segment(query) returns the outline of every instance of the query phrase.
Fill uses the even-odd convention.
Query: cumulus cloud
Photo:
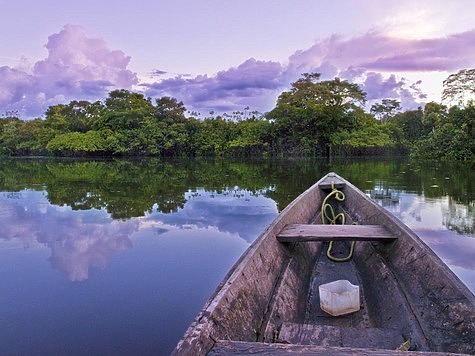
[[[269,93],[282,88],[285,84],[282,65],[278,62],[268,61],[261,61],[250,58],[237,67],[221,71],[214,76],[200,75],[193,78],[189,78],[180,75],[151,84],[143,84],[147,96],[173,96],[196,109],[209,109],[223,111],[241,109],[253,102],[257,104],[267,100]]]
[[[337,76],[360,85],[367,94],[369,102],[387,98],[392,98],[400,101],[404,108],[416,108],[428,97],[420,89],[421,80],[417,79],[410,80],[405,76],[409,73],[456,71],[462,68],[473,67],[475,63],[475,30],[439,38],[425,39],[404,39],[389,36],[377,31],[371,31],[362,35],[348,38],[337,34],[318,41],[310,48],[293,53],[286,64],[269,61],[259,61],[251,58],[237,67],[218,72],[215,76],[197,76],[193,78],[186,78],[179,76],[151,84],[145,84],[146,93],[151,96],[169,95],[177,97],[184,102],[186,106],[198,109],[207,108],[221,110],[232,110],[248,105],[256,105],[257,109],[264,111],[271,109],[281,91],[285,90],[305,72],[320,72],[323,80],[331,79]]]
[[[102,39],[87,38],[84,27],[75,25],[66,25],[60,32],[49,37],[46,46],[48,57],[35,63],[30,71],[18,68],[12,68],[5,66],[0,68],[0,105],[6,110],[18,110],[22,115],[29,116],[41,115],[48,106],[77,99],[96,100],[105,95],[114,88],[129,88],[138,82],[137,75],[127,68],[131,58],[118,50],[110,50]]]
[[[468,31],[443,37],[423,39],[401,38],[374,30],[358,36],[346,37],[337,34],[318,40],[309,48],[297,51],[289,56],[287,63],[282,63],[251,58],[237,66],[219,71],[214,75],[203,75],[175,74],[154,68],[150,74],[152,82],[139,82],[136,74],[127,69],[131,58],[118,50],[110,50],[102,39],[88,39],[82,26],[66,25],[62,31],[49,37],[47,44],[48,57],[32,65],[30,70],[6,67],[0,67],[0,104],[3,111],[16,110],[28,116],[41,115],[48,106],[76,99],[97,100],[115,88],[129,89],[138,84],[145,94],[152,97],[171,96],[183,102],[189,110],[222,112],[240,110],[248,106],[263,112],[272,109],[279,94],[285,90],[305,72],[320,72],[324,81],[337,76],[359,85],[367,92],[369,100],[377,101],[386,98],[400,100],[404,108],[415,108],[425,101],[426,96],[420,89],[421,73],[448,73],[475,66],[475,30]]]
[[[427,97],[419,88],[420,81],[411,84],[404,78],[398,78],[393,74],[389,75],[389,77],[384,77],[381,73],[373,72],[365,73],[365,79],[360,85],[363,91],[367,92],[367,100],[371,102],[383,98],[396,98],[400,101],[402,106],[408,108],[413,108],[420,104],[419,100],[423,100]]]

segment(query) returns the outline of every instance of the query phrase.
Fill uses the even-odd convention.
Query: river
[[[0,354],[43,355],[61,354],[76,355],[145,355],[168,354],[234,262],[285,206],[327,172],[334,171],[351,181],[409,226],[424,240],[470,289],[475,293],[475,165],[421,162],[413,162],[403,159],[380,160],[346,159],[332,161],[306,160],[256,160],[238,161],[216,160],[54,160],[37,158],[0,160],[0,318]]]

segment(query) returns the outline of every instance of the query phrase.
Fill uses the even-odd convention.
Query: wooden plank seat
[[[278,241],[283,242],[296,242],[319,241],[337,241],[341,240],[348,241],[377,241],[390,242],[398,239],[383,226],[379,225],[335,225],[313,224],[290,224],[285,226],[277,236]]]

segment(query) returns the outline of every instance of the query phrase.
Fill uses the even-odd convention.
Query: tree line
[[[409,165],[407,159],[387,161],[383,160],[335,159],[331,163],[324,159],[304,159],[284,160],[262,159],[214,159],[200,158],[184,160],[172,160],[153,157],[149,159],[132,160],[126,159],[48,160],[0,159],[0,190],[13,199],[24,190],[44,191],[46,199],[53,205],[70,207],[74,210],[105,209],[114,220],[143,216],[156,211],[166,214],[182,209],[188,200],[196,197],[197,191],[189,188],[199,187],[211,195],[231,195],[244,198],[251,195],[263,195],[275,201],[280,212],[300,193],[315,182],[315,178],[331,169],[346,177],[363,190],[372,191],[378,183],[373,181],[368,181],[368,177],[378,176],[384,178],[390,177],[395,186],[406,186],[407,190],[430,198],[449,197],[453,205],[450,214],[459,218],[446,219],[446,223],[459,232],[470,233],[475,232],[475,222],[473,218],[463,218],[466,214],[460,212],[456,206],[460,204],[466,206],[471,217],[474,198],[469,192],[473,191],[472,172],[475,166],[466,162],[439,162],[417,161]],[[439,186],[428,189],[436,182]],[[288,172],[298,172],[298,176]]]
[[[15,156],[40,155],[73,156],[301,156],[407,154],[421,158],[469,160],[475,159],[475,103],[449,107],[435,102],[427,103],[423,109],[402,111],[398,100],[386,99],[372,106],[370,112],[365,112],[366,94],[359,86],[340,79],[321,81],[318,73],[305,73],[288,90],[281,93],[274,109],[264,114],[246,111],[215,116],[212,111],[208,117],[199,118],[197,113],[187,111],[183,103],[172,97],[164,97],[153,100],[142,94],[121,89],[112,91],[105,100],[96,102],[78,101],[51,106],[47,109],[44,119],[22,120],[13,113],[7,113],[0,120],[0,154]],[[457,81],[451,76],[443,95],[460,96],[460,85],[456,86]]]

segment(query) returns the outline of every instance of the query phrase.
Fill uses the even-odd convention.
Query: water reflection
[[[154,207],[153,211],[140,219],[140,227],[152,227],[157,235],[162,235],[173,229],[187,230],[194,229],[214,229],[222,233],[234,234],[248,243],[252,242],[260,232],[266,228],[278,214],[276,203],[263,195],[267,189],[252,192],[236,187],[232,190],[226,189],[220,192],[201,189],[190,189],[185,195],[186,202],[182,208],[176,212],[165,214]]]
[[[399,203],[400,191],[394,189],[388,188],[385,189],[381,187],[377,186],[373,189],[367,190],[366,194],[370,196],[373,200],[377,201],[380,205],[385,206],[396,205]]]
[[[0,225],[4,227],[0,233],[0,239],[8,240],[15,239],[19,240],[25,248],[47,247],[52,252],[48,259],[53,269],[61,271],[72,281],[82,281],[88,279],[91,269],[104,268],[112,254],[122,252],[132,247],[133,235],[140,230],[152,228],[158,236],[174,229],[186,230],[193,229],[212,228],[222,232],[235,234],[249,243],[268,225],[277,214],[277,208],[274,201],[263,196],[267,189],[252,192],[248,190],[236,188],[209,192],[203,189],[188,190],[184,195],[182,208],[173,212],[165,213],[159,210],[159,203],[154,204],[150,212],[146,212],[144,217],[115,221],[107,211],[94,209],[74,211],[71,207],[53,205],[48,202],[46,192],[42,191],[23,190],[15,193],[2,193],[0,197]]]
[[[398,191],[398,201],[386,205],[382,199],[376,200],[418,234],[425,243],[458,275],[471,290],[475,292],[475,254],[474,217],[473,210],[470,206],[454,203],[450,197],[443,197],[436,199],[402,191]]]
[[[62,160],[0,160],[0,278],[2,285],[0,296],[0,340],[10,340],[3,350],[8,354],[169,354],[186,328],[220,281],[245,249],[284,207],[326,173],[335,171],[369,194],[413,229],[475,293],[475,236],[474,228],[475,206],[475,167],[468,165],[455,166],[446,164],[416,163],[400,160],[384,161],[344,160],[329,162],[314,160],[268,160],[253,162],[166,160],[61,161]],[[22,335],[28,335],[27,343]]]
[[[475,211],[473,204],[465,205],[456,202],[449,196],[434,198],[427,198],[424,194],[420,195],[412,194],[402,190],[391,189],[383,191],[377,189],[367,191],[368,195],[381,205],[385,207],[400,218],[404,223],[414,228],[422,229],[429,228],[434,230],[447,229],[463,235],[473,235],[475,232]]]
[[[447,204],[442,206],[443,224],[448,227],[449,230],[455,231],[461,234],[475,234],[475,201],[470,203],[469,205],[464,205],[456,202],[452,200],[450,196],[446,196]]]
[[[79,212],[73,211],[71,207],[51,205],[47,200],[45,192],[22,190],[13,196],[9,193],[1,193],[0,198],[0,224],[2,228],[0,239],[8,240],[15,239],[19,240],[25,248],[37,248],[41,246],[49,248],[51,253],[48,259],[53,268],[62,272],[72,281],[79,281],[87,279],[91,268],[104,268],[111,254],[123,251],[131,247],[132,243],[129,236],[138,229],[138,222],[133,220],[125,221],[115,221],[103,210],[97,210],[93,209]]]

